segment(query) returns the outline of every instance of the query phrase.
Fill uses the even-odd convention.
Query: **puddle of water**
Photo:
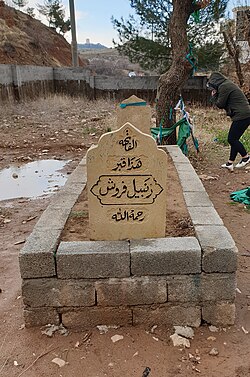
[[[19,198],[29,198],[34,199],[40,196],[48,195],[58,190],[58,187],[63,186],[67,180],[67,176],[59,171],[70,161],[48,160],[41,160],[32,162],[19,166],[12,166],[1,171],[0,172],[0,201],[5,200]]]

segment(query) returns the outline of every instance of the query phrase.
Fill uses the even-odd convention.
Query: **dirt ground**
[[[220,147],[213,141],[214,135],[207,133],[207,128],[223,121],[224,117],[221,113],[194,108],[197,117],[196,130],[201,146],[201,152],[198,158],[191,150],[190,159],[201,178],[214,205],[234,239],[239,250],[238,286],[236,294],[237,318],[234,326],[212,330],[205,324],[196,330],[189,349],[174,348],[169,336],[174,333],[172,328],[124,328],[110,329],[102,335],[97,328],[89,331],[71,332],[65,335],[55,332],[52,337],[45,336],[40,328],[25,329],[22,312],[21,283],[18,262],[18,253],[42,212],[48,205],[51,197],[43,197],[33,200],[22,198],[0,202],[0,337],[0,376],[9,377],[61,377],[105,377],[185,377],[199,375],[203,377],[250,377],[250,251],[249,210],[242,205],[231,203],[229,196],[230,192],[250,186],[250,168],[231,173],[218,168],[227,157],[228,149]],[[55,97],[26,104],[2,106],[0,117],[0,170],[16,164],[45,159],[72,160],[65,168],[65,173],[70,173],[85,154],[88,147],[98,140],[100,134],[114,124],[116,106],[111,102],[101,102],[90,103],[85,100]],[[63,359],[67,363],[61,367],[51,361],[57,358]],[[122,339],[114,343],[110,338],[114,335],[123,335]],[[211,356],[210,351],[215,348],[218,352]]]

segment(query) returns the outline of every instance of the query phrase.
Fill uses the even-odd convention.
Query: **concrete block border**
[[[198,327],[203,321],[215,325],[232,325],[235,319],[235,298],[237,259],[237,249],[231,236],[209,198],[203,185],[189,161],[182,153],[178,146],[161,146],[160,148],[170,155],[176,168],[189,214],[195,229],[195,237],[172,237],[124,241],[99,241],[61,242],[60,237],[72,208],[87,183],[86,159],[84,158],[70,176],[64,187],[53,199],[37,223],[21,251],[19,257],[21,276],[23,280],[22,289],[25,322],[27,327],[44,325],[48,323],[61,323],[65,326],[76,328],[89,328],[100,324],[113,325],[187,325]]]

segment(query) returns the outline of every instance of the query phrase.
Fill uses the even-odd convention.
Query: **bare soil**
[[[127,328],[109,329],[107,333],[101,335],[98,329],[86,331],[70,332],[66,337],[57,332],[51,337],[43,335],[40,328],[25,329],[22,312],[21,283],[18,262],[18,253],[42,212],[50,202],[50,197],[31,200],[25,198],[0,202],[0,303],[0,376],[9,377],[43,377],[56,376],[71,377],[75,376],[94,377],[112,376],[141,377],[186,377],[198,375],[205,377],[250,377],[250,360],[249,356],[250,338],[250,253],[249,210],[242,205],[231,203],[229,196],[230,192],[250,186],[250,169],[245,169],[230,173],[219,168],[220,164],[227,158],[228,150],[217,145],[213,140],[215,136],[209,130],[227,126],[225,118],[221,113],[203,109],[191,109],[196,115],[196,133],[200,140],[201,152],[198,158],[191,149],[190,159],[201,178],[214,205],[234,239],[239,250],[238,287],[236,294],[237,317],[235,325],[212,332],[206,324],[196,330],[189,349],[174,348],[169,337],[173,332],[173,328]],[[68,174],[72,171],[85,154],[87,149],[92,143],[96,143],[101,133],[114,124],[115,105],[110,102],[96,102],[90,103],[83,99],[74,100],[70,98],[53,97],[46,100],[10,106],[2,106],[0,117],[0,170],[14,163],[21,163],[41,159],[53,158],[66,160],[70,159],[71,163],[66,167]],[[67,364],[61,368],[51,361],[56,357],[63,359]],[[110,338],[117,333],[124,338],[114,344]],[[215,357],[208,353],[215,347],[219,352]]]
[[[168,177],[168,198],[166,216],[166,228],[165,237],[176,237],[195,236],[194,228],[186,207],[177,172],[171,159],[168,155],[167,157],[168,165],[167,173]],[[83,191],[74,207],[73,207],[61,237],[62,241],[78,241],[89,240],[89,224],[88,209],[87,186]]]

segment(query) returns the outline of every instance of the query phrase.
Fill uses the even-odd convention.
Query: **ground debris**
[[[174,326],[175,332],[177,334],[181,336],[189,339],[193,339],[194,335],[194,331],[191,327],[185,326]]]
[[[25,239],[18,241],[13,244],[16,245],[22,244],[26,242],[26,239]]]
[[[121,335],[117,335],[119,334],[112,336],[111,339],[113,343],[114,343],[123,339],[124,337]]]
[[[61,324],[59,326],[57,325],[49,324],[45,326],[45,331],[44,329],[41,333],[49,337],[52,337],[54,333],[58,331],[59,334],[62,335],[67,336],[69,335],[69,331]]]
[[[147,366],[143,372],[142,377],[148,377],[151,371],[151,368],[148,367]]]
[[[108,325],[110,326],[104,325],[98,325],[96,326],[100,333],[100,334],[104,334],[108,332],[109,329],[117,329],[120,327],[116,325]]]
[[[170,337],[173,342],[174,347],[178,346],[182,346],[188,348],[190,348],[190,341],[187,339],[175,333],[176,334],[171,335]]]
[[[242,326],[241,328],[245,335],[246,333],[246,335],[249,334],[249,331],[247,330]]]
[[[60,368],[66,365],[66,362],[64,360],[57,357],[58,358],[55,358],[51,361],[56,364],[60,367]]]
[[[209,353],[209,355],[213,356],[217,356],[219,353],[218,349],[216,348],[212,348]]]
[[[218,332],[219,330],[220,329],[215,326],[211,325],[210,327],[209,325],[209,330],[212,332]]]

